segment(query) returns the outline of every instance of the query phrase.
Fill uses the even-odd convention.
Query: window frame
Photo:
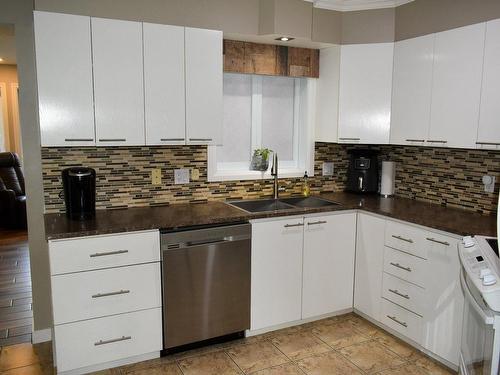
[[[302,177],[306,170],[309,176],[314,176],[314,123],[316,91],[316,80],[308,78],[294,78],[294,108],[293,161],[279,160],[279,178],[291,178]],[[212,145],[207,148],[207,178],[209,182],[242,180],[271,179],[270,169],[272,162],[270,162],[268,170],[263,172],[250,170],[247,162],[233,162],[217,163],[217,146]],[[261,147],[262,139],[262,88],[263,76],[252,75],[252,88],[251,150]]]

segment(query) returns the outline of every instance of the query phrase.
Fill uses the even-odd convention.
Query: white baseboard
[[[52,337],[52,331],[51,327],[46,329],[38,330],[32,332],[32,344],[36,344],[44,342],[51,341]]]

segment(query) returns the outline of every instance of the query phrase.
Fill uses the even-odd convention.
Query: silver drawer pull
[[[294,227],[304,226],[304,224],[302,223],[298,223],[296,224],[288,224],[284,225],[285,228],[289,228]]]
[[[90,138],[65,138],[65,141],[68,142],[87,142],[94,141],[94,139]]]
[[[426,141],[423,139],[407,139],[404,141],[411,142],[422,142],[422,143]]]
[[[407,323],[405,322],[403,322],[399,320],[394,316],[385,315],[388,316],[386,317],[401,325],[406,328],[408,327]]]
[[[392,235],[393,238],[403,241],[410,243],[413,243],[413,240],[412,239],[408,239],[397,235]]]
[[[120,338],[113,339],[107,340],[100,340],[94,343],[95,346],[98,346],[122,341],[131,340],[132,337],[130,336],[123,336]]]
[[[118,291],[105,293],[98,293],[94,295],[92,295],[92,298],[98,298],[111,296],[118,295],[126,294],[130,293],[130,290],[122,290]]]
[[[163,142],[176,141],[183,141],[186,139],[182,138],[162,138],[159,140]]]
[[[444,144],[448,142],[449,141],[441,140],[428,140],[425,142],[432,143],[442,143]]]
[[[360,140],[360,138],[344,137],[340,137],[337,139],[341,140],[345,140],[358,141]]]
[[[497,146],[500,145],[500,143],[492,142],[476,142],[477,145],[493,145]]]
[[[114,251],[98,253],[90,254],[90,257],[97,257],[113,255],[123,254],[128,253],[128,250],[116,250],[118,251]]]
[[[440,244],[447,246],[451,246],[449,245],[451,244],[445,241],[440,241],[433,238],[426,238],[426,240]]]
[[[110,138],[106,138],[104,139],[99,139],[100,142],[126,142],[126,139],[124,138],[118,138],[114,139]]]
[[[321,221],[309,222],[308,221],[307,225],[317,225],[326,224],[327,222],[328,221],[323,221],[319,220]]]
[[[399,296],[409,300],[410,299],[409,295],[406,294],[406,295],[399,292],[398,290],[394,289],[388,289],[388,291]]]
[[[211,142],[212,140],[212,138],[189,138],[189,141],[202,142]]]
[[[389,262],[391,263],[389,264],[400,269],[404,270],[408,272],[411,272],[412,271],[410,267],[406,267],[401,265],[398,263]]]

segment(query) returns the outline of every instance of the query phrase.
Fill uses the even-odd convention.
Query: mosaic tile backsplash
[[[213,200],[256,198],[272,195],[272,184],[270,180],[207,182],[207,152],[205,146],[166,146],[144,147],[129,147],[42,148],[43,181],[46,212],[64,212],[64,203],[58,194],[62,190],[61,169],[71,166],[88,166],[97,170],[97,208],[118,208]],[[396,177],[396,195],[487,214],[495,213],[498,194],[498,186],[495,193],[485,193],[481,180],[484,174],[500,176],[500,151],[450,149],[397,146],[371,146],[380,152],[379,160],[389,160],[397,162]],[[310,179],[312,193],[340,191],[345,189],[349,150],[368,147],[321,143],[315,143],[315,176]],[[173,170],[179,168],[197,168],[201,174],[199,180],[182,185],[174,185]],[[286,188],[284,195],[301,194],[302,178],[294,179],[280,179],[280,184]],[[321,177],[321,170],[323,161],[334,162],[335,170],[333,177]],[[162,185],[151,185],[151,171],[154,167],[162,169]]]

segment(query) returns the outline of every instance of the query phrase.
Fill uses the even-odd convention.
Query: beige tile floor
[[[99,372],[98,375],[155,375],[159,374],[172,375],[223,375],[244,374],[267,375],[331,375],[359,374],[402,375],[442,375],[455,373],[438,364],[423,354],[353,313],[344,315],[227,343],[215,345],[118,368]],[[50,342],[39,345],[22,344],[3,348],[0,353],[0,373],[7,375],[45,375],[53,373]]]

